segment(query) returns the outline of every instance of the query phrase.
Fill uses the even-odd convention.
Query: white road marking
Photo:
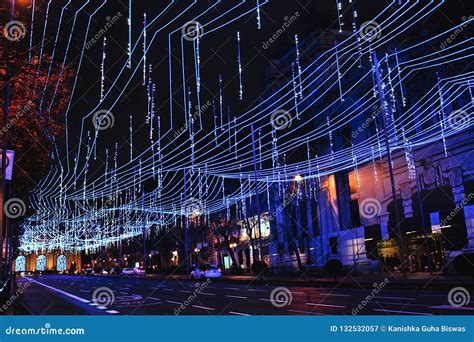
[[[440,305],[436,306],[431,306],[430,308],[435,309],[439,309],[456,310],[474,310],[474,307],[461,306],[459,307],[454,307],[450,305]]]
[[[375,302],[368,304],[374,304],[391,305],[406,306],[423,307],[428,307],[429,305],[418,304],[404,303],[386,302],[375,301]]]
[[[183,303],[179,302],[167,300],[168,303],[180,305]]]
[[[233,290],[241,290],[239,288],[231,287],[224,287],[224,289]]]
[[[30,281],[32,281],[35,283],[45,287],[49,289],[64,295],[70,298],[74,299],[83,303],[90,303],[90,301],[61,290],[48,285],[44,284],[33,279],[30,279]]]
[[[214,311],[216,309],[212,308],[203,306],[193,305],[191,306],[197,308],[201,309],[210,310]]]
[[[416,298],[399,297],[380,296],[375,296],[375,298],[387,299],[404,300],[416,300]]]
[[[145,299],[150,299],[158,301],[160,301],[160,299],[158,298],[152,297],[148,297]]]
[[[314,312],[310,312],[298,310],[288,310],[286,311],[297,313],[303,314],[316,315],[323,315],[320,313]]]
[[[346,306],[336,305],[329,304],[313,303],[306,303],[306,305],[315,306],[329,307],[340,308],[346,308]]]
[[[305,293],[301,292],[289,291],[293,294],[301,295],[305,295],[303,294]]]
[[[391,313],[404,314],[421,315],[431,315],[433,314],[427,313],[414,312],[406,311],[389,310],[381,309],[372,309],[372,311],[381,312]]]
[[[178,292],[185,293],[192,293],[192,291],[182,290],[181,290]]]
[[[128,295],[128,292],[120,292],[120,294],[124,294]]]
[[[226,295],[226,297],[233,298],[243,299],[247,299],[249,297],[242,296],[228,295]]]
[[[120,311],[112,310],[107,310],[106,312],[110,314],[118,314],[119,312]]]
[[[201,292],[201,294],[206,295],[215,296],[216,294],[204,292]]]
[[[243,313],[232,311],[230,311],[229,314],[244,316],[252,316],[249,314]]]

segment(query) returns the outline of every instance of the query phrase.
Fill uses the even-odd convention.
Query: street
[[[215,280],[201,281],[157,280],[133,278],[120,278],[100,276],[44,275],[37,278],[27,277],[17,277],[18,284],[26,289],[18,301],[17,314],[48,315],[204,315],[348,315],[356,314],[367,315],[472,315],[474,311],[474,304],[472,300],[467,305],[457,308],[449,304],[447,291],[396,290],[383,288],[374,295],[374,291],[369,289],[340,289],[290,286],[286,287],[276,286],[231,284]]]

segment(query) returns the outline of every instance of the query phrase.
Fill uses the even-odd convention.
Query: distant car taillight
[[[218,268],[218,272],[222,273],[222,272],[220,268]]]

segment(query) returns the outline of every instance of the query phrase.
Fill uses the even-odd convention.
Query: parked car
[[[133,275],[133,269],[131,268],[123,268],[122,271],[122,275]]]
[[[145,276],[145,268],[143,267],[135,267],[133,270],[133,274],[137,276]]]
[[[85,268],[81,269],[77,270],[76,269],[75,274],[82,275],[92,275],[94,274],[94,270],[93,272],[92,268]]]
[[[204,264],[199,266],[195,266],[190,275],[191,278],[196,279],[218,278],[222,277],[222,270],[215,265],[208,265]]]
[[[115,267],[111,269],[109,273],[110,274],[115,275],[119,275],[121,272],[120,268],[116,267]]]

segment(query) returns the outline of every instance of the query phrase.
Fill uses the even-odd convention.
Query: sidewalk
[[[319,277],[311,276],[274,276],[272,275],[264,276],[265,284],[271,285],[288,286],[313,287],[359,288],[372,288],[383,282],[386,283],[385,288],[410,290],[430,290],[445,291],[457,286],[461,286],[474,291],[474,279],[469,276],[450,275],[423,273],[408,274],[407,279],[403,279],[403,274],[390,274],[378,273],[376,274],[354,276],[348,275],[342,275],[337,278],[337,282],[334,277],[324,276]],[[262,281],[252,275],[235,275],[231,276],[224,276],[218,280],[219,282],[250,285],[262,285]],[[145,279],[156,280],[167,280],[172,279],[182,281],[196,281],[184,275],[162,274],[155,274],[151,275],[147,275]]]

